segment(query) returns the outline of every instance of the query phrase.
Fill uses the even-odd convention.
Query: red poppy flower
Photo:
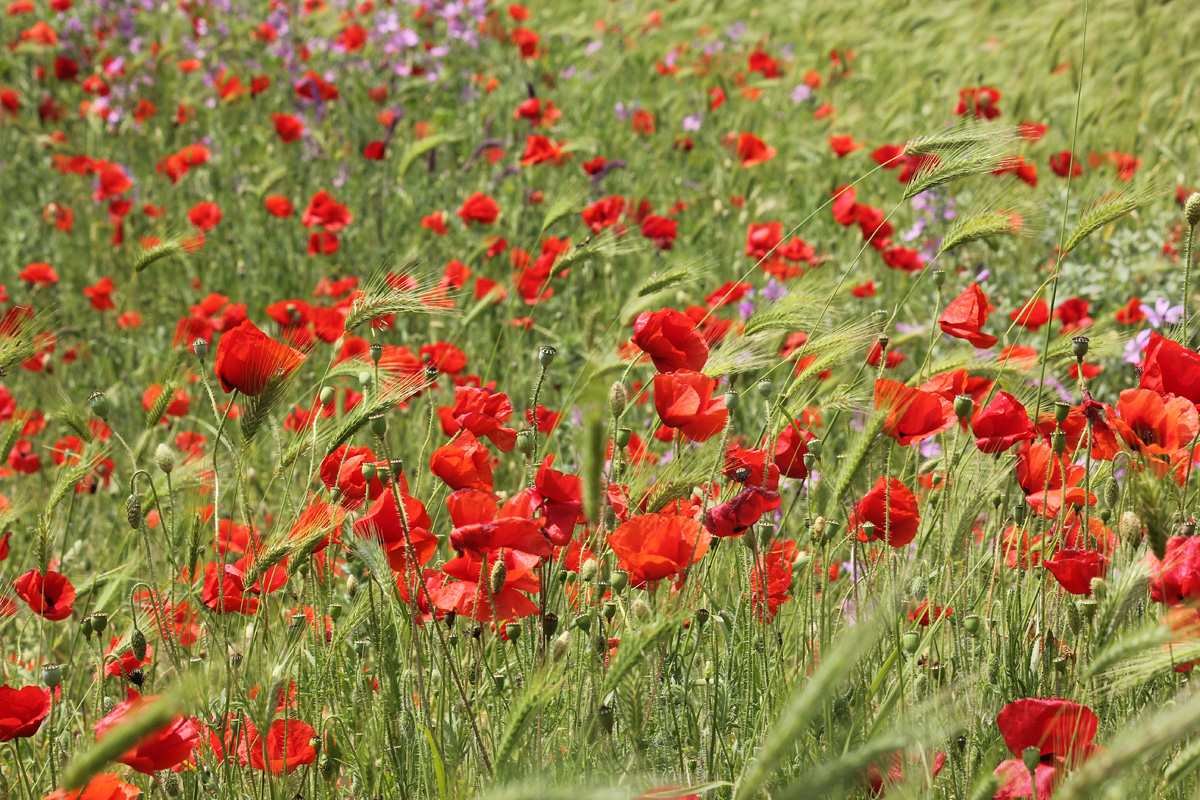
[[[202,231],[208,231],[214,228],[222,219],[221,208],[214,202],[201,202],[192,207],[188,213],[189,220],[192,225]]]
[[[232,330],[228,331],[221,336],[217,348],[214,370],[225,392],[230,393],[236,389],[246,396],[257,396],[270,382],[280,379],[293,371],[306,359],[305,355],[269,337],[249,320],[245,320]]]
[[[1098,717],[1087,707],[1062,699],[1021,699],[1005,705],[997,717],[997,724],[1008,748],[1017,758],[1002,761],[993,772],[1002,778],[993,798],[1032,798],[1035,789],[1038,798],[1051,798],[1065,771],[1079,764],[1096,749],[1092,743],[1098,728]],[[1023,760],[1023,753],[1030,748],[1037,748],[1042,756],[1031,775]]]
[[[142,793],[140,787],[123,781],[114,773],[102,773],[92,777],[84,788],[72,791],[58,789],[46,796],[45,800],[136,800]]]
[[[1031,300],[1019,309],[1010,313],[1010,319],[1028,330],[1035,332],[1048,322],[1050,318],[1049,307],[1045,300],[1039,299]]]
[[[582,221],[590,228],[593,233],[598,233],[605,228],[617,225],[624,210],[625,204],[624,198],[614,195],[597,201],[584,209],[581,213]]]
[[[863,143],[854,142],[852,136],[848,135],[831,135],[827,138],[834,153],[838,158],[842,158],[851,152],[864,147]]]
[[[1050,165],[1053,172],[1060,177],[1077,177],[1082,176],[1083,172],[1082,165],[1073,153],[1067,150],[1064,150],[1057,154],[1051,156],[1049,160]]]
[[[318,553],[325,549],[331,541],[335,541],[340,533],[345,517],[345,512],[341,507],[323,503],[314,503],[305,508],[292,526],[288,534],[288,539],[294,542],[307,543],[307,552]],[[326,534],[314,541],[313,537],[319,534]]]
[[[54,571],[47,571],[44,576],[39,570],[33,569],[16,578],[12,585],[17,595],[28,604],[32,611],[52,621],[59,621],[67,618],[73,611],[73,602],[75,598],[75,589],[66,577]]]
[[[442,236],[446,235],[447,230],[442,212],[436,211],[431,214],[424,216],[420,222],[420,227],[431,231],[437,235]]]
[[[1133,295],[1125,305],[1115,313],[1115,320],[1122,325],[1132,325],[1146,319],[1147,315],[1142,309],[1143,303],[1139,297]]]
[[[302,121],[294,115],[274,113],[270,115],[278,136],[283,143],[290,143],[295,141],[304,133],[304,127]]]
[[[1036,438],[1036,432],[1025,408],[1014,396],[1000,390],[986,407],[978,413],[972,421],[972,431],[976,438],[976,445],[982,452],[992,454],[1004,452],[1020,442]]]
[[[469,488],[453,492],[446,501],[454,527],[449,537],[449,545],[457,552],[468,552],[481,556],[503,549],[509,549],[541,557],[550,556],[554,550],[543,528],[543,521],[531,519],[522,513],[523,497],[519,494],[501,507],[489,493]]]
[[[916,536],[920,521],[916,497],[903,482],[895,478],[887,479],[880,477],[874,486],[857,504],[852,524],[857,528],[857,534],[860,541],[883,541],[896,548],[910,544]],[[874,525],[874,533],[868,538],[860,526],[868,521]]]
[[[1090,302],[1078,297],[1073,297],[1061,303],[1051,316],[1063,322],[1060,334],[1082,329],[1093,324],[1093,320],[1088,315]]]
[[[1053,453],[1051,446],[1043,442],[1037,442],[1019,454],[1016,469],[1018,482],[1026,496],[1026,500],[1034,512],[1048,518],[1056,516],[1064,503],[1079,505],[1094,505],[1096,501],[1095,495],[1087,493],[1079,484],[1083,481],[1086,470],[1085,466],[1072,464],[1063,456],[1058,456]]]
[[[1185,398],[1194,404],[1200,404],[1200,355],[1153,331],[1144,352],[1144,367],[1140,380],[1140,387],[1156,392],[1161,395],[1176,395]]]
[[[461,428],[469,431],[477,437],[485,437],[491,440],[501,452],[510,452],[516,441],[516,431],[503,425],[513,414],[513,407],[507,395],[482,388],[463,386],[457,386],[455,390],[455,404],[449,411],[449,416],[456,425],[455,430]]]
[[[875,383],[874,402],[876,410],[886,414],[882,429],[883,433],[896,439],[900,445],[905,446],[925,440],[953,426],[956,419],[951,402],[940,395],[884,379],[877,379]]]
[[[20,279],[34,286],[44,287],[58,282],[59,278],[58,274],[48,263],[40,262],[28,263],[17,275]]]
[[[538,608],[525,594],[539,592],[541,584],[536,572],[540,557],[513,550],[505,550],[502,555],[505,568],[505,580],[498,593],[493,593],[487,581],[479,582],[481,574],[491,577],[492,569],[489,565],[499,558],[493,555],[491,562],[467,551],[443,565],[443,573],[458,580],[430,590],[433,602],[438,609],[481,621],[516,619],[527,617],[538,612]]]
[[[430,470],[453,490],[471,488],[490,492],[493,488],[492,470],[488,450],[470,431],[464,430],[454,441],[435,450],[431,457]]]
[[[1119,434],[1128,446],[1146,455],[1169,455],[1187,446],[1196,436],[1200,428],[1196,406],[1186,398],[1160,394],[1147,389],[1128,389],[1121,392],[1120,398],[1115,408],[1116,416],[1110,415],[1108,421],[1115,432]]]
[[[679,429],[682,434],[693,441],[700,442],[706,441],[724,428],[728,419],[728,412],[722,399],[715,399],[711,396],[716,387],[716,381],[698,372],[687,370],[679,370],[671,373],[656,375],[654,379],[654,403],[659,416],[665,425]]]
[[[977,348],[989,348],[998,341],[997,337],[980,332],[988,317],[988,301],[978,283],[973,283],[948,305],[939,318],[939,324],[943,332],[953,337],[965,339]]]
[[[910,779],[912,775],[925,775],[924,781],[930,781],[939,775],[947,759],[946,752],[936,751],[931,764],[913,757],[909,761],[909,766],[905,767],[902,753],[896,752],[879,764],[872,764],[868,766],[862,779],[871,797],[878,797],[884,794],[887,787],[891,785],[898,785]],[[887,769],[886,774],[880,771],[885,764]]]
[[[312,197],[301,219],[302,226],[306,228],[319,226],[330,232],[338,232],[353,222],[354,218],[345,205],[337,202],[328,192],[321,190]]]
[[[500,208],[494,199],[480,192],[475,192],[465,200],[457,213],[465,224],[469,226],[473,223],[484,225],[490,225],[494,223],[500,214]]]
[[[337,488],[341,493],[340,501],[346,506],[356,506],[366,499],[376,499],[384,490],[383,483],[376,476],[368,483],[362,473],[362,467],[368,463],[376,464],[376,456],[368,447],[340,445],[322,460],[319,471],[323,482],[330,489]],[[407,487],[401,474],[401,491],[407,493]]]
[[[747,168],[762,164],[774,158],[776,154],[776,149],[765,144],[762,139],[748,132],[743,132],[738,134],[736,142],[736,155],[740,162],[742,167]]]
[[[1173,536],[1168,539],[1164,557],[1161,561],[1152,553],[1147,555],[1142,563],[1147,567],[1150,577],[1150,595],[1154,602],[1172,605],[1190,601],[1200,596],[1200,537]]]
[[[678,221],[670,218],[651,214],[644,219],[641,225],[641,236],[653,240],[660,250],[671,250],[674,242],[678,235]]]
[[[385,551],[394,572],[403,573],[412,567],[408,551],[409,542],[419,566],[424,566],[436,553],[438,542],[437,537],[430,532],[432,523],[423,504],[406,494],[401,494],[404,516],[400,515],[392,491],[388,490],[381,493],[362,517],[353,524],[353,531],[359,538],[378,540]],[[408,537],[406,541],[405,532],[406,525]]]
[[[764,259],[782,243],[782,223],[775,221],[765,223],[750,223],[747,229],[745,254],[755,259]]]
[[[963,116],[973,114],[976,119],[982,119],[991,120],[999,116],[1001,112],[997,105],[1001,97],[1001,92],[991,87],[982,86],[965,88],[959,91],[959,101],[954,110],[954,115]]]
[[[704,337],[698,330],[696,325],[687,315],[672,309],[666,308],[655,312],[644,312],[638,316],[634,324],[633,343],[648,354],[659,372],[670,372],[682,369],[697,371],[702,370],[708,359],[709,347]]]
[[[245,560],[240,560],[234,564],[222,564],[210,563],[206,564],[201,600],[204,605],[219,614],[237,613],[249,616],[258,612],[259,600],[254,597],[248,597],[246,593],[256,591],[245,586],[245,569],[240,565]]]
[[[711,536],[692,518],[670,514],[642,514],[619,525],[608,537],[610,546],[619,559],[620,567],[630,573],[631,583],[639,585],[675,576],[703,557],[707,551]]]
[[[751,572],[751,587],[752,613],[760,622],[764,620],[764,610],[766,619],[773,619],[780,605],[793,598],[788,594],[791,588],[793,568],[797,547],[795,542],[788,540],[777,540],[772,545],[769,551],[758,558],[757,568]]]
[[[797,419],[783,428],[777,436],[773,461],[779,469],[780,473],[792,479],[803,480],[807,478],[809,474],[804,462],[804,457],[808,452],[807,443],[817,438],[816,434],[802,428],[802,421]]]
[[[18,689],[5,684],[0,689],[0,742],[7,742],[19,738],[27,738],[37,733],[50,710],[51,700],[48,690],[35,686],[28,686]]]
[[[779,493],[752,486],[746,488],[729,500],[714,506],[705,513],[705,529],[713,535],[722,538],[742,535],[750,527],[757,523],[765,513],[781,508]]]
[[[178,716],[165,725],[141,737],[135,745],[115,760],[143,774],[149,775],[160,770],[171,769],[187,760],[199,741],[199,724],[189,718]],[[97,741],[102,740],[110,729],[125,721],[127,717],[136,712],[154,697],[144,698],[130,688],[126,700],[116,705],[112,711],[94,725]]]
[[[307,723],[294,719],[275,719],[271,724],[265,737],[260,737],[256,730],[247,747],[250,766],[255,769],[267,770],[272,774],[290,774],[298,767],[314,763],[316,759],[316,750],[312,742],[317,738],[315,730]]]
[[[1075,595],[1091,596],[1092,592],[1092,579],[1105,577],[1107,566],[1110,562],[1109,558],[1094,550],[1084,550],[1062,549],[1051,559],[1042,560],[1043,565],[1054,577],[1066,592]]]
[[[164,412],[165,416],[182,417],[187,414],[190,406],[190,400],[185,390],[178,388]],[[143,393],[142,402],[143,408],[147,413],[152,409],[159,398],[163,389],[162,385],[154,383]]]
[[[289,199],[280,195],[269,195],[264,200],[264,206],[268,212],[273,216],[281,218],[290,218],[294,213],[294,209],[293,205]]]
[[[117,653],[117,645],[122,641],[122,637],[113,636],[110,640],[110,644],[105,652],[105,675],[113,677],[129,676],[134,670],[152,662],[153,656],[153,647],[148,645],[144,659],[139,659],[128,646],[123,652]],[[116,655],[115,659],[108,657]]]

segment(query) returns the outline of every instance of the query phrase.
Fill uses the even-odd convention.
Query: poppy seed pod
[[[320,405],[325,406],[330,405],[335,399],[335,390],[327,385],[320,390],[319,397]]]
[[[369,347],[369,351],[372,362],[377,365],[381,359],[383,354],[383,345],[377,342],[371,344]]]
[[[585,633],[589,633],[592,621],[590,615],[581,615],[575,619],[574,625]]]
[[[916,653],[920,646],[921,636],[919,632],[915,631],[907,631],[902,638],[902,646],[905,653],[911,655]]]
[[[1195,228],[1200,222],[1200,193],[1194,192],[1187,199],[1185,205],[1185,215],[1189,226]]]
[[[557,354],[556,348],[550,345],[543,345],[539,348],[538,357],[538,363],[544,368],[548,368],[553,362]]]
[[[617,608],[615,603],[611,602],[607,602],[603,605],[602,614],[606,620],[611,621],[615,616]]]
[[[41,678],[44,685],[52,689],[57,687],[61,684],[62,676],[62,668],[60,664],[51,663],[42,666],[41,671]]]
[[[709,619],[711,613],[705,608],[700,608],[695,615],[695,619],[697,627],[697,631],[701,630],[705,626]]]
[[[344,608],[340,603],[331,603],[326,607],[327,614],[332,622],[338,622],[342,616]]]
[[[536,433],[531,429],[526,428],[517,432],[516,440],[517,448],[522,454],[529,455],[533,452],[536,441]]]
[[[973,636],[977,634],[981,625],[981,619],[976,615],[968,615],[964,621],[964,628],[966,629],[967,633]]]
[[[1017,526],[1022,526],[1027,518],[1028,510],[1027,506],[1023,503],[1017,503],[1012,508],[1012,516]]]
[[[771,380],[767,379],[763,379],[758,382],[756,386],[757,390],[762,397],[769,397],[773,390],[773,384]]]
[[[932,273],[933,281],[936,288],[940,289],[945,284],[945,270],[941,269],[935,269]]]
[[[163,473],[170,474],[173,470],[175,463],[175,458],[174,453],[170,446],[165,443],[160,443],[155,450],[154,459],[157,466]]]
[[[610,387],[607,398],[607,409],[612,416],[619,418],[626,409],[628,400],[626,390],[622,382],[616,381]]]
[[[127,521],[131,529],[135,530],[139,529],[143,521],[141,496],[136,494],[131,494],[126,499],[125,505]]]
[[[439,374],[439,370],[437,366],[430,364],[425,366],[424,373],[426,381],[431,383],[436,380]]]
[[[619,569],[613,571],[610,577],[610,584],[613,592],[620,595],[628,585],[629,579],[628,572]]]
[[[506,636],[511,642],[516,643],[520,637],[523,629],[521,623],[516,621],[508,622],[504,627],[504,632]]]
[[[373,375],[368,371],[363,370],[357,374],[357,378],[362,388],[369,388],[373,382]]]
[[[816,457],[812,452],[804,453],[803,461],[806,471],[811,474],[816,464]]]
[[[1086,356],[1089,348],[1090,340],[1087,336],[1078,336],[1071,339],[1072,347],[1072,351],[1078,361],[1082,361]]]
[[[207,342],[203,338],[198,338],[193,341],[192,346],[193,352],[200,361],[203,362],[207,356],[209,347]]]
[[[91,619],[90,617],[85,617],[81,620],[80,629],[86,639],[90,640],[93,630]]]
[[[823,444],[822,440],[818,438],[815,438],[807,442],[807,450],[819,459],[822,454],[823,448]]]
[[[369,483],[376,478],[378,471],[376,465],[370,462],[364,462],[361,467],[361,473],[364,480]]]
[[[109,414],[109,404],[104,393],[99,391],[93,391],[86,402],[93,414],[100,419],[107,421]]]
[[[1022,752],[1022,760],[1025,767],[1031,774],[1035,773],[1037,768],[1040,763],[1041,755],[1041,748],[1037,747],[1027,747]]]
[[[135,627],[130,637],[130,649],[139,661],[144,661],[146,657],[147,647],[147,642],[144,634],[140,629]]]
[[[489,583],[489,589],[492,595],[498,595],[504,587],[507,577],[507,568],[503,560],[498,560],[493,566],[490,574]]]
[[[598,713],[598,720],[602,730],[606,733],[611,734],[614,726],[615,717],[615,713],[612,707],[606,705],[599,708]]]
[[[726,408],[730,411],[736,410],[740,401],[740,393],[734,390],[729,390],[724,396],[724,401]]]
[[[882,357],[886,351],[890,342],[889,335],[880,333],[877,338],[877,342],[880,349],[881,363],[885,363]]]
[[[383,414],[376,415],[372,415],[369,419],[372,432],[377,436],[381,437],[385,435],[387,430],[387,420]]]
[[[975,402],[972,397],[966,394],[960,394],[955,397],[953,405],[954,413],[959,420],[967,420],[973,415]]]
[[[1066,445],[1067,442],[1065,432],[1058,428],[1052,435],[1052,448],[1054,453],[1060,456],[1065,453]]]
[[[547,613],[542,621],[542,634],[545,639],[551,638],[557,631],[559,623],[559,617],[552,613]]]
[[[1066,421],[1070,412],[1070,405],[1065,402],[1059,401],[1055,403],[1054,414],[1056,423],[1060,428]]]
[[[103,633],[107,627],[108,621],[108,617],[107,613],[101,612],[96,612],[90,616],[92,629],[97,633]]]

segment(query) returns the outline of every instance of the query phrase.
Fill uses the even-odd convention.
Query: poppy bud
[[[1103,499],[1106,506],[1113,509],[1118,504],[1120,493],[1120,485],[1116,479],[1110,477],[1105,484],[1103,492]]]
[[[1079,609],[1085,620],[1090,622],[1094,619],[1098,606],[1097,600],[1089,599],[1080,600],[1078,604]]]
[[[143,521],[141,496],[136,494],[131,494],[126,499],[125,505],[127,521],[131,529],[135,530],[139,529]]]
[[[387,430],[387,421],[384,415],[382,414],[373,415],[369,418],[371,430],[376,436],[381,437],[385,435]]]
[[[1072,633],[1077,635],[1082,628],[1083,620],[1079,607],[1077,603],[1067,603],[1066,606],[1068,626]]]
[[[818,458],[822,455],[823,447],[822,439],[816,438],[808,442],[806,446],[807,446],[808,451]]]
[[[557,630],[559,622],[559,618],[554,613],[547,613],[542,621],[542,632],[544,637],[548,639],[554,635]]]
[[[1112,517],[1112,511],[1106,508],[1101,510],[1099,516],[1102,522],[1107,525],[1110,521]]]
[[[86,402],[95,416],[102,420],[108,421],[109,413],[109,404],[104,393],[99,391],[93,391]]]
[[[974,400],[970,395],[964,394],[960,394],[955,397],[953,405],[954,412],[959,420],[967,420],[972,416],[974,409]]]
[[[1000,506],[1003,502],[1003,497],[1001,493],[997,492],[992,495],[992,502],[993,508],[998,510]]]
[[[1040,747],[1028,747],[1023,750],[1022,755],[1022,760],[1026,768],[1031,774],[1035,772],[1037,767],[1040,763],[1041,751]]]
[[[93,630],[91,619],[90,617],[84,617],[81,621],[80,628],[86,639],[90,640]]]
[[[740,393],[734,390],[729,390],[724,396],[724,401],[726,408],[730,411],[734,411],[738,407],[740,400]]]
[[[130,647],[137,660],[144,661],[146,656],[147,648],[147,643],[144,633],[139,629],[135,627],[130,637]]]
[[[514,643],[519,639],[522,632],[522,626],[520,622],[512,621],[504,625],[504,633],[509,640]]]
[[[620,595],[628,585],[629,577],[626,571],[618,569],[613,571],[610,577],[610,584],[613,592]]]
[[[165,773],[163,782],[165,790],[168,796],[173,797],[178,797],[182,792],[182,781],[178,773],[167,770]]]
[[[589,559],[580,566],[579,573],[581,579],[589,582],[595,578],[598,568],[598,563],[593,559]]]
[[[912,597],[918,600],[925,600],[928,590],[928,581],[924,576],[919,576],[913,579],[910,589]]]
[[[1072,337],[1072,351],[1078,361],[1082,361],[1086,357],[1089,347],[1090,339],[1085,336]]]
[[[608,734],[611,734],[614,726],[615,714],[614,710],[611,706],[603,705],[598,711],[598,721],[603,731]]]
[[[1054,416],[1058,427],[1062,427],[1069,415],[1070,409],[1070,405],[1065,402],[1059,401],[1055,403]]]
[[[935,269],[932,273],[933,281],[936,288],[940,289],[945,283],[945,269]]]
[[[489,586],[492,595],[498,595],[502,590],[506,581],[507,575],[507,569],[503,560],[498,560],[494,565],[490,573]]]
[[[554,663],[560,662],[569,652],[571,641],[571,636],[569,631],[565,631],[555,639],[551,649],[551,658]]]
[[[825,528],[827,527],[827,522],[824,517],[819,516],[812,522],[812,538],[816,541],[823,541]]]
[[[1024,503],[1017,503],[1012,508],[1012,516],[1017,526],[1022,526],[1027,518],[1028,509]]]
[[[751,551],[755,551],[758,545],[757,536],[754,528],[748,528],[744,533],[742,540],[744,545]]]
[[[771,380],[767,379],[763,379],[757,383],[756,388],[760,395],[764,397],[769,397],[773,390],[773,384]]]
[[[553,362],[557,354],[556,348],[551,345],[542,345],[539,349],[538,358],[539,364],[544,368],[548,368]]]
[[[649,606],[641,597],[635,599],[631,607],[635,617],[642,623],[649,622],[652,616],[652,612]]]
[[[616,611],[616,604],[612,602],[607,602],[603,604],[602,613],[606,620],[610,621],[615,617]]]
[[[203,338],[198,338],[192,342],[192,349],[197,358],[202,362],[204,361],[207,355],[209,347],[207,342]]]
[[[612,417],[620,418],[627,406],[628,399],[625,387],[621,382],[618,381],[613,383],[610,387],[607,398],[607,408]]]
[[[1190,227],[1196,227],[1200,222],[1200,193],[1193,192],[1187,199],[1185,203],[1185,216]]]
[[[61,684],[62,678],[62,668],[60,664],[51,663],[41,666],[41,679],[43,684],[52,689],[57,687]]]
[[[919,648],[921,639],[920,633],[916,631],[907,631],[902,638],[902,646],[905,652],[910,655],[915,654]]]
[[[369,347],[369,351],[372,362],[377,366],[383,355],[383,345],[377,342],[371,344]]]
[[[1126,511],[1120,517],[1118,523],[1118,533],[1120,538],[1125,541],[1134,542],[1141,538],[1144,528],[1142,521],[1134,511]]]
[[[370,482],[374,480],[378,473],[376,465],[370,462],[364,462],[361,467],[361,474],[365,481]]]
[[[516,442],[518,450],[527,456],[533,452],[536,441],[536,433],[531,429],[526,428],[517,432]]]
[[[352,599],[356,596],[359,582],[355,576],[352,575],[348,577],[346,587],[348,596]]]
[[[977,634],[981,625],[981,619],[976,615],[968,615],[964,621],[964,627],[969,634],[973,636]]]
[[[319,396],[320,405],[325,406],[330,405],[335,400],[335,392],[333,388],[325,385],[320,391]]]
[[[155,450],[154,459],[157,466],[163,473],[169,474],[173,471],[175,464],[175,457],[173,451],[170,446],[165,443],[160,443]]]
[[[1104,578],[1098,577],[1093,577],[1090,584],[1092,596],[1098,600],[1103,600],[1107,593],[1107,584]]]

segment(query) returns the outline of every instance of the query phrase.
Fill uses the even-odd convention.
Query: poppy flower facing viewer
[[[659,372],[670,372],[681,369],[696,371],[702,370],[708,358],[709,352],[708,344],[694,322],[685,314],[669,308],[654,312],[643,312],[635,321],[633,343],[648,354]]]

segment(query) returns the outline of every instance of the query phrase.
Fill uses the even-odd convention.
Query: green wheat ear
[[[50,329],[51,321],[49,312],[39,311],[28,317],[10,313],[10,319],[5,319],[0,330],[0,377],[4,376],[12,369],[32,358],[39,349],[35,339],[38,335]]]
[[[905,153],[914,156],[930,156],[906,184],[904,199],[910,199],[924,191],[972,176],[991,173],[1011,154],[1012,142],[1018,138],[1015,126],[968,125],[950,133],[913,139],[906,145]]]
[[[349,333],[361,325],[379,318],[395,314],[422,314],[438,316],[457,316],[462,312],[456,307],[431,304],[428,299],[432,284],[418,277],[416,286],[410,289],[394,287],[388,280],[390,265],[385,261],[367,281],[360,295],[354,301],[344,323],[345,331]],[[414,260],[409,260],[400,267],[398,274],[411,276],[420,264]]]
[[[134,261],[134,273],[140,273],[158,261],[182,256],[187,252],[183,244],[189,237],[181,235],[174,235],[159,244],[140,251]]]
[[[999,196],[986,199],[980,209],[958,217],[944,236],[937,256],[969,243],[1001,236],[1029,236],[1040,230],[1040,216],[1036,207],[1031,203],[1005,192]]]
[[[1063,258],[1093,233],[1111,223],[1116,221],[1149,202],[1154,196],[1160,193],[1160,188],[1156,182],[1149,181],[1135,186],[1115,186],[1097,196],[1085,205],[1078,217],[1074,228],[1062,249]]]

